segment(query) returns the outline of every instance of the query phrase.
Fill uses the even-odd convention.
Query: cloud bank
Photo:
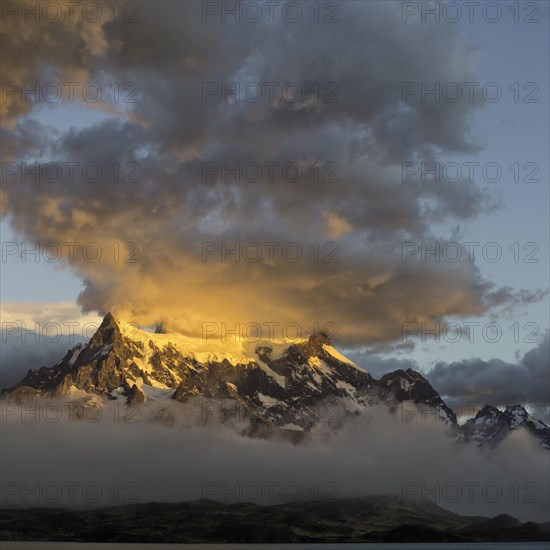
[[[439,154],[474,153],[483,145],[472,137],[472,122],[481,105],[477,102],[433,103],[402,99],[402,84],[408,81],[464,82],[474,80],[476,53],[454,26],[402,24],[399,2],[342,3],[337,24],[320,24],[306,17],[294,25],[282,20],[236,23],[213,17],[203,23],[200,3],[170,3],[169,7],[149,2],[141,4],[137,23],[116,22],[110,10],[93,24],[67,14],[61,22],[22,23],[16,18],[2,26],[2,65],[6,80],[13,83],[78,82],[76,98],[84,107],[100,109],[109,116],[103,122],[58,133],[40,123],[39,105],[14,92],[3,102],[2,155],[10,162],[96,163],[105,169],[93,184],[64,170],[56,181],[21,181],[21,173],[6,175],[2,193],[3,209],[14,230],[31,244],[59,246],[66,264],[86,283],[78,302],[87,311],[111,312],[145,326],[162,323],[168,328],[199,336],[204,323],[298,323],[302,328],[333,323],[350,346],[399,339],[404,322],[429,322],[450,317],[480,315],[491,309],[538,300],[538,293],[495,288],[467,258],[457,263],[402,262],[402,242],[452,238],[435,227],[443,221],[459,225],[498,207],[498,201],[483,188],[468,181],[446,184],[414,178],[402,183],[402,162],[435,159]],[[219,177],[224,162],[227,169],[252,163],[274,167],[272,179],[255,182]],[[84,102],[80,93],[86,82],[95,82],[106,92],[115,80],[137,103],[117,102],[110,92],[94,103]],[[258,102],[242,95],[223,100],[217,89],[258,82],[263,92]],[[223,259],[219,250],[241,248],[252,242],[264,251],[258,261]],[[303,171],[299,182],[276,168],[290,163]],[[129,179],[126,170],[114,183],[113,162],[138,170]],[[282,252],[288,244],[303,255],[295,262]],[[302,94],[299,100],[282,92],[288,82]],[[205,181],[205,163],[220,170]],[[100,255],[83,253],[91,241]],[[264,243],[278,243],[271,258]],[[218,251],[204,259],[204,245]],[[67,243],[76,243],[70,259]]]
[[[496,359],[486,361],[476,358],[449,363],[440,362],[425,374],[430,382],[444,398],[459,403],[491,404],[495,406],[503,406],[516,403],[531,404],[536,410],[534,415],[547,423],[549,418],[549,400],[548,389],[550,385],[550,341],[548,331],[538,345],[525,353],[517,363],[511,363]]]
[[[242,438],[231,429],[213,425],[187,428],[169,428],[147,422],[114,422],[114,415],[106,414],[97,422],[69,422],[66,416],[57,422],[37,421],[28,413],[24,422],[16,415],[9,416],[3,425],[3,444],[1,450],[2,480],[10,482],[9,495],[3,492],[3,505],[37,505],[30,493],[23,503],[19,488],[38,488],[40,505],[104,506],[114,504],[113,484],[132,489],[131,497],[139,501],[177,501],[207,497],[224,502],[252,502],[262,504],[300,499],[341,498],[371,494],[390,494],[406,499],[435,499],[440,506],[468,515],[510,513],[525,520],[548,521],[548,457],[523,431],[516,432],[495,452],[486,455],[471,447],[457,447],[441,422],[414,420],[404,423],[399,416],[373,408],[332,436],[329,445],[321,432],[307,443],[295,445],[287,441]],[[67,489],[58,494],[50,485],[50,504],[40,491],[49,483],[63,488],[72,483],[75,489],[71,503]],[[101,488],[101,500],[90,502],[96,495],[90,490],[88,499],[83,497],[83,487],[90,483]],[[255,486],[261,488],[259,493],[248,488]]]

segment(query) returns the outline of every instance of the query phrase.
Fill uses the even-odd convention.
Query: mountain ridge
[[[337,351],[326,334],[320,333],[294,343],[277,341],[232,343],[200,341],[163,331],[147,332],[118,322],[109,312],[87,344],[76,344],[56,365],[29,371],[20,382],[2,392],[4,397],[20,400],[42,397],[66,397],[88,401],[93,397],[106,401],[119,401],[129,406],[139,406],[154,401],[187,403],[194,399],[227,401],[242,409],[252,423],[245,435],[257,435],[273,429],[294,432],[309,432],[322,422],[337,428],[348,418],[358,415],[372,406],[382,404],[391,412],[412,403],[412,414],[435,414],[437,419],[448,424],[460,440],[482,447],[500,443],[511,431],[523,427],[539,440],[543,449],[550,449],[550,428],[532,417],[519,405],[514,405],[502,412],[492,407],[485,407],[474,417],[459,427],[455,414],[423,375],[411,369],[394,371],[376,379]],[[162,422],[172,425],[171,412],[161,411]]]

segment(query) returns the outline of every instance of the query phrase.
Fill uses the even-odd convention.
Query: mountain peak
[[[323,332],[318,332],[311,334],[308,340],[309,343],[314,344],[323,344],[332,345],[331,341],[327,333]]]
[[[522,416],[523,417],[528,417],[529,415],[525,408],[522,405],[518,404],[513,404],[515,405],[510,405],[506,406],[505,411],[505,412]]]
[[[488,416],[493,416],[497,415],[497,417],[500,413],[500,411],[495,407],[490,405],[486,405],[478,411],[475,417],[476,419]]]
[[[118,323],[112,313],[108,312],[105,316],[100,326],[90,340],[90,347],[93,349],[114,343],[120,335],[120,328]]]
[[[183,403],[192,398],[235,399],[254,420],[252,431],[264,425],[297,431],[309,431],[322,420],[314,412],[319,405],[334,399],[342,415],[338,422],[377,403],[384,404],[394,413],[401,402],[414,403],[421,409],[438,411],[438,416],[459,430],[465,440],[472,440],[479,446],[500,441],[512,430],[523,426],[540,441],[543,447],[550,450],[550,428],[540,421],[533,419],[521,405],[513,404],[502,411],[487,405],[459,429],[454,413],[422,374],[410,368],[389,373],[377,380],[335,349],[326,333],[318,332],[294,344],[271,342],[267,345],[252,346],[215,341],[209,342],[177,333],[166,333],[161,324],[154,333],[118,321],[109,311],[88,344],[79,344],[68,351],[64,358],[52,367],[29,372],[22,381],[6,391],[14,397],[76,395],[80,399],[83,392],[109,400],[125,398],[128,405],[136,405],[159,399],[172,399]]]
[[[107,312],[107,313],[104,317],[102,322],[102,326],[105,325],[110,325],[117,324],[117,322],[114,316],[111,312]]]
[[[497,443],[504,439],[510,432],[519,428],[524,428],[539,439],[541,446],[546,449],[550,449],[550,428],[542,422],[531,417],[524,407],[519,404],[515,404],[506,406],[505,410],[501,411],[495,407],[488,405],[482,408],[476,415],[474,419],[470,419],[462,426],[467,439],[473,440],[480,447],[490,444]]]

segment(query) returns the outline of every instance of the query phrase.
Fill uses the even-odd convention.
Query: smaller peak
[[[120,336],[120,328],[118,323],[112,314],[109,311],[105,316],[100,326],[90,340],[89,345],[93,348],[99,347],[108,344],[114,343],[116,339]]]
[[[393,380],[399,378],[406,378],[408,375],[408,373],[402,369],[397,369],[395,370],[387,373],[383,375],[381,379],[384,380]]]
[[[514,413],[518,413],[522,415],[523,416],[528,416],[528,414],[526,410],[522,405],[518,404],[513,404],[515,405],[507,405],[505,411],[507,412]]]
[[[323,332],[317,332],[312,334],[311,334],[308,340],[309,343],[314,344],[321,344],[332,345],[332,344],[329,337],[327,333]]]
[[[419,379],[424,378],[422,374],[419,372],[411,368],[407,368],[405,371],[406,374],[414,378]]]
[[[102,323],[101,322],[101,327],[117,326],[118,324],[115,318],[111,312],[108,312],[104,317]]]
[[[530,415],[529,414],[522,405],[517,404],[515,405],[507,405],[506,408],[505,412],[512,414],[521,416],[525,418],[526,418]]]
[[[155,334],[166,334],[167,332],[165,324],[162,322],[158,324],[157,324],[155,328]]]
[[[496,415],[500,414],[500,411],[495,407],[491,405],[485,405],[483,408],[478,411],[475,418],[478,418],[491,415]]]
[[[268,346],[260,346],[255,349],[255,351],[256,355],[262,360],[267,358],[268,359],[270,358],[270,354],[273,352],[273,348]]]

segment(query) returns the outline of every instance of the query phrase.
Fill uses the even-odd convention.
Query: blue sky
[[[478,17],[473,24],[461,22],[461,27],[477,48],[477,75],[480,83],[497,82],[508,95],[507,99],[487,106],[479,111],[476,120],[476,130],[484,137],[485,146],[480,154],[454,158],[454,162],[495,162],[504,168],[502,180],[494,184],[488,183],[487,187],[502,193],[503,207],[491,215],[485,215],[464,227],[464,240],[483,243],[496,242],[503,247],[503,260],[495,263],[479,260],[478,265],[489,280],[501,285],[532,289],[547,288],[549,284],[549,207],[550,203],[549,166],[550,125],[549,96],[550,41],[549,36],[548,3],[539,3],[541,9],[540,24],[517,24],[510,18],[491,25]],[[486,359],[496,357],[511,361],[520,353],[524,353],[532,344],[514,342],[513,331],[509,330],[498,344],[492,344],[479,339],[474,343],[450,344],[439,350],[437,345],[426,346],[427,351],[411,354],[420,364],[441,360],[449,361],[477,356]],[[548,297],[497,321],[504,327],[527,322],[537,323],[543,333],[550,325],[550,311]],[[540,169],[537,175],[538,183],[513,183],[512,171],[505,169],[514,163],[535,162]],[[534,82],[541,88],[537,95],[538,103],[514,103],[512,92],[506,89],[515,83]],[[517,242],[523,244],[534,241],[540,248],[535,257],[539,263],[515,262],[509,247]],[[520,341],[527,335],[524,330],[520,335]],[[483,324],[489,320],[475,319]]]

